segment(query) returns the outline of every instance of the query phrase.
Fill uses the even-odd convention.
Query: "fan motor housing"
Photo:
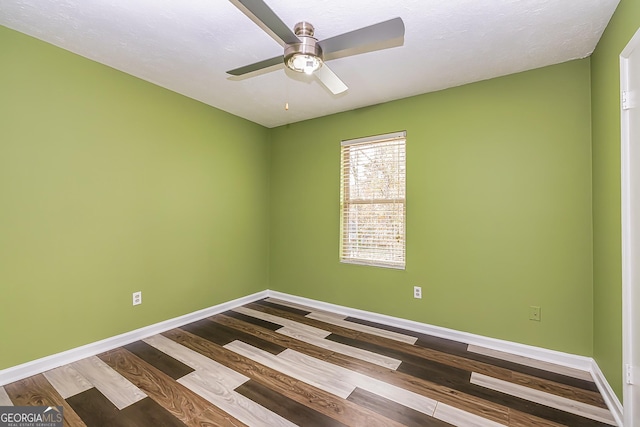
[[[284,63],[289,67],[289,62],[294,56],[301,55],[308,55],[319,59],[320,63],[322,63],[322,48],[317,44],[317,39],[313,37],[314,31],[313,25],[307,22],[300,22],[294,26],[294,32],[300,40],[300,43],[287,44],[284,53]]]

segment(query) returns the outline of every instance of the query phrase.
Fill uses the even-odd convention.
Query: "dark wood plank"
[[[262,306],[269,307],[291,312],[298,315],[305,316],[312,311],[308,311],[288,306],[289,305],[283,305],[271,302],[264,300],[254,302],[257,304],[264,305]]]
[[[285,350],[285,347],[280,346],[270,342],[261,339],[253,335],[240,333],[223,325],[217,324],[206,319],[201,320],[182,327],[182,329],[191,333],[199,336],[221,346],[236,340],[242,341],[253,346],[269,352],[276,355]]]
[[[79,416],[67,402],[60,395],[42,374],[38,374],[27,378],[4,386],[5,390],[15,406],[63,406],[64,425],[71,427],[85,427],[85,424]]]
[[[95,388],[91,388],[83,392],[68,398],[67,402],[82,419],[88,427],[112,425],[126,425],[125,420],[118,420],[119,410],[113,403]]]
[[[510,410],[509,415],[509,427],[565,427],[564,425],[552,421],[539,418],[534,416],[530,414],[526,414],[515,410]]]
[[[210,423],[217,426],[240,426],[245,425],[208,401],[177,382],[163,372],[132,354],[124,348],[120,348],[98,355],[102,360],[136,386],[186,425],[196,427]]]
[[[69,398],[68,402],[86,423],[87,427],[100,427],[104,426],[115,427],[134,427],[149,426],[186,427],[184,424],[156,402],[148,397],[141,400],[119,411],[104,395],[102,395],[97,389],[93,388]]]
[[[397,421],[408,427],[440,427],[453,426],[450,424],[432,417],[408,407],[404,406],[375,394],[368,391],[356,388],[347,399],[351,401],[381,414],[389,418]]]
[[[161,334],[216,361],[299,403],[303,404],[340,422],[347,425],[359,425],[387,427],[401,427],[398,423],[360,406],[310,385],[237,354],[207,340],[179,329],[178,328]]]
[[[212,325],[205,319],[188,324],[181,327],[184,330],[208,340],[214,343],[222,346],[238,339],[238,335],[234,334],[234,332],[221,326]]]
[[[325,415],[305,405],[291,399],[254,380],[250,380],[235,389],[235,391],[299,426],[338,427],[346,427],[344,424]]]
[[[192,368],[148,344],[142,341],[138,341],[124,346],[125,349],[156,368],[175,380],[176,380],[194,371]]]
[[[283,327],[281,325],[277,324],[260,319],[230,310],[225,312],[221,313],[229,317],[237,318],[235,319],[242,320],[248,323],[251,323],[264,328],[275,331]]]
[[[139,427],[142,426],[181,427],[186,425],[176,418],[168,411],[152,399],[147,397],[121,410],[117,421],[126,420],[126,425],[131,424]]]

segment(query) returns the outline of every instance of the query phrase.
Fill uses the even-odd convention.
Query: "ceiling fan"
[[[314,26],[307,22],[300,22],[295,25],[292,31],[269,7],[263,0],[229,0],[239,9],[279,43],[284,49],[283,55],[231,70],[226,72],[231,75],[239,76],[284,63],[286,67],[294,71],[313,75],[334,94],[339,94],[347,90],[347,85],[324,63],[328,60],[403,45],[405,28],[401,18],[395,18],[319,41],[314,36]]]

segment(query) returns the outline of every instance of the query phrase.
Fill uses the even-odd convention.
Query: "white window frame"
[[[341,141],[340,216],[340,262],[345,263],[399,269],[406,269],[406,131]],[[352,162],[356,162],[356,166],[363,166],[362,159],[368,149],[370,153],[376,147],[385,151],[373,151],[375,153],[394,163],[395,173],[391,179],[397,180],[390,187],[396,190],[393,194],[382,195],[378,192],[372,193],[368,191],[367,182],[360,171],[360,180],[353,175],[357,173]],[[365,205],[378,207],[384,216],[390,217],[391,223],[378,223],[371,219],[374,209],[366,209]],[[358,206],[364,210],[367,223],[358,221]],[[362,190],[359,195],[366,194],[358,198],[349,196],[358,189]],[[372,223],[376,225],[381,227],[372,227]],[[378,232],[370,230],[377,228]]]

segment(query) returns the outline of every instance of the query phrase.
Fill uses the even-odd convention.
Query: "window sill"
[[[367,266],[392,269],[399,270],[406,270],[406,266],[404,265],[393,264],[373,261],[359,260],[339,260],[343,264],[349,264]]]

